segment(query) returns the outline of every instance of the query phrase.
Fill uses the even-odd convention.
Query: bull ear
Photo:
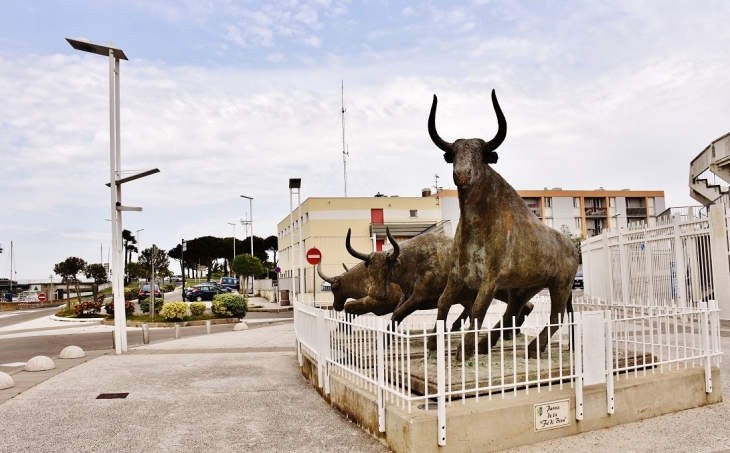
[[[485,149],[482,150],[482,158],[484,163],[489,164],[496,164],[498,160],[498,154],[485,148]]]
[[[444,159],[447,163],[452,164],[453,164],[454,158],[454,153],[452,152],[445,152],[444,155]]]

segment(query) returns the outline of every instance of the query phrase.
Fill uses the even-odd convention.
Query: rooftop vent
[[[425,188],[423,189],[422,190],[422,197],[429,197],[431,196],[431,192],[430,188]]]

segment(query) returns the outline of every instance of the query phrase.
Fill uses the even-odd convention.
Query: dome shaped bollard
[[[68,359],[81,358],[85,357],[85,353],[83,349],[77,346],[72,345],[64,348],[61,352],[59,358],[62,359]]]
[[[35,356],[28,361],[25,366],[25,371],[34,372],[41,371],[45,371],[55,369],[55,364],[52,359],[46,356]]]
[[[6,389],[10,388],[14,386],[14,382],[11,376],[6,373],[2,372],[0,372],[0,390]]]

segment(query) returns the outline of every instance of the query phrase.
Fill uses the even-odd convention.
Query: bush
[[[173,284],[165,284],[163,285],[162,286],[162,291],[165,292],[170,292],[174,291],[175,287],[175,285]]]
[[[215,307],[217,301],[221,307],[217,308],[220,313],[222,306],[225,311],[227,316],[232,316],[238,318],[244,318],[248,310],[248,306],[247,299],[243,296],[239,294],[219,294],[214,296],[213,306]],[[213,313],[218,314],[214,309]]]
[[[167,319],[172,320],[179,320],[181,321],[187,316],[188,306],[185,302],[171,302],[163,304],[161,311],[161,315]]]
[[[135,310],[135,306],[134,302],[126,301],[125,304],[125,313],[127,317],[133,314]],[[104,307],[108,316],[114,318],[114,304],[113,300],[104,305]]]
[[[140,308],[143,313],[149,313],[150,298],[145,298],[139,301]],[[159,314],[163,308],[164,300],[160,298],[155,297],[155,304],[154,302],[155,307],[154,308],[155,314]]]
[[[190,313],[191,311],[192,316],[199,316],[203,314],[205,312],[206,308],[206,304],[205,304],[201,302],[194,302],[189,305]]]
[[[124,295],[125,301],[131,301],[136,299],[137,298],[138,290],[126,289],[125,288]]]
[[[74,308],[74,312],[76,316],[80,317],[89,316],[93,316],[98,315],[102,308],[102,304],[103,303],[99,302],[93,301],[85,301],[77,304]]]
[[[220,317],[227,317],[232,316],[231,314],[220,300],[214,300],[219,295],[215,295],[213,300],[211,310],[214,315]]]

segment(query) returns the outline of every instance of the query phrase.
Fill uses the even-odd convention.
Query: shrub
[[[205,312],[206,308],[206,304],[205,304],[201,302],[194,302],[189,305],[189,307],[190,311],[193,316],[199,316],[203,314]]]
[[[248,310],[247,298],[239,294],[219,294],[214,297],[214,307],[216,302],[219,302],[221,306],[225,308],[227,315],[239,318],[244,318]],[[215,310],[213,314],[217,314]]]
[[[131,301],[136,299],[139,290],[125,289],[124,294],[125,301]]]
[[[150,298],[145,298],[139,301],[140,308],[143,313],[149,313]],[[164,300],[161,298],[155,297],[155,304],[154,302],[155,307],[154,308],[155,314],[159,314],[163,308]]]
[[[135,306],[134,302],[126,301],[125,304],[125,313],[127,317],[133,314],[135,310]],[[104,305],[104,307],[108,316],[114,318],[114,304],[113,300]]]
[[[173,284],[165,284],[163,285],[162,286],[162,291],[165,292],[170,292],[174,291],[175,287],[175,285]]]
[[[163,304],[161,311],[161,315],[167,319],[172,320],[183,320],[183,318],[187,316],[188,307],[185,302],[171,302]]]
[[[211,310],[214,315],[220,317],[225,317],[232,316],[223,303],[219,300],[214,300],[220,295],[216,295],[213,300]]]
[[[95,316],[102,310],[102,303],[91,300],[93,301],[86,301],[79,303],[74,307],[74,311],[75,315],[79,317],[90,316]]]

